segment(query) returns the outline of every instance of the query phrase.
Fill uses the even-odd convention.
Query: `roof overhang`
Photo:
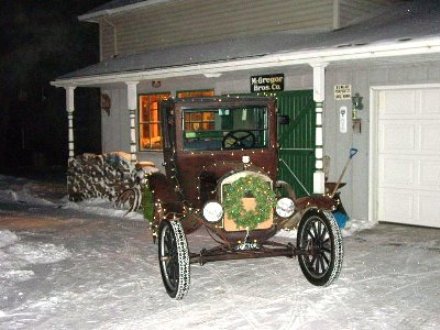
[[[83,21],[94,22],[98,22],[98,17],[113,15],[133,10],[152,5],[168,2],[173,0],[146,0],[148,1],[143,1],[123,6],[107,9],[99,10],[88,13],[78,16],[78,20]]]
[[[192,76],[198,75],[213,76],[228,72],[288,66],[313,65],[323,63],[330,64],[367,59],[384,58],[391,58],[415,55],[439,54],[440,61],[440,36],[415,40],[384,42],[368,45],[363,45],[338,48],[327,48],[279,53],[260,56],[252,56],[243,58],[206,63],[154,68],[143,70],[70,78],[56,80],[50,83],[57,87],[80,86],[97,86],[119,82],[137,81]]]

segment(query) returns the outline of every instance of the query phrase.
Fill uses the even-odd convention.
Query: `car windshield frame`
[[[267,148],[269,144],[269,110],[267,105],[247,105],[243,106],[207,107],[188,108],[182,109],[181,116],[181,125],[184,151],[216,151],[240,149],[256,149]]]

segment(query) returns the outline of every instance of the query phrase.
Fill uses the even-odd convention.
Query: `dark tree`
[[[77,16],[107,1],[103,0],[47,0],[43,1],[31,0],[0,0],[0,94],[0,171],[5,172],[22,167],[45,164],[65,164],[67,157],[67,122],[65,108],[65,90],[50,86],[50,81],[61,75],[89,65],[99,61],[98,25],[78,21]],[[100,132],[98,99],[99,95],[97,91],[92,89],[78,89],[79,100],[88,102],[77,102],[75,115],[80,121],[82,134],[92,133],[91,137],[83,138],[85,144],[77,146],[79,151],[96,152],[100,147]]]

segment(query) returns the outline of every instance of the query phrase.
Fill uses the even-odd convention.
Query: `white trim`
[[[324,102],[325,96],[325,69],[328,65],[328,63],[313,63],[309,65],[311,65],[313,69],[313,98],[315,102]]]
[[[370,116],[369,144],[369,162],[368,166],[369,172],[368,185],[368,221],[372,223],[378,222],[377,215],[378,210],[377,199],[378,167],[378,152],[377,148],[378,144],[378,138],[377,134],[378,130],[378,93],[382,91],[404,89],[417,89],[440,88],[440,83],[429,83],[427,84],[415,84],[401,85],[379,86],[374,86],[370,87],[370,110],[369,108]]]
[[[377,130],[377,95],[381,88],[382,87],[370,87],[370,107],[369,111],[370,119],[369,142],[369,160],[368,167],[369,171],[368,180],[368,221],[371,223],[376,223],[377,221],[377,153],[377,138],[376,134]]]
[[[136,163],[137,159],[136,155],[137,153],[137,141],[136,136],[137,138],[136,129],[136,111],[138,108],[137,103],[138,99],[137,90],[137,86],[139,82],[135,81],[128,81],[124,83],[126,83],[127,89],[127,107],[129,112],[130,128],[130,143],[131,163]]]
[[[78,20],[81,21],[97,22],[97,18],[101,16],[107,15],[107,16],[132,10],[148,6],[167,2],[171,1],[173,0],[150,0],[146,1],[142,1],[134,4],[108,9],[98,11],[87,14],[88,13],[78,16]]]
[[[127,109],[130,110],[136,110],[137,108],[137,86],[139,83],[139,81],[126,81],[125,83],[127,87]]]
[[[65,86],[66,94],[66,111],[69,113],[73,112],[75,110],[74,99],[74,92],[76,88],[76,86],[68,85],[70,86]]]
[[[301,65],[326,62],[334,62],[385,57],[397,57],[411,55],[436,54],[440,54],[440,37],[433,37],[415,41],[397,42],[387,42],[378,44],[345,48],[330,48],[319,50],[298,51],[280,54],[273,54],[260,57],[252,57],[245,59],[203,64],[196,64],[153,69],[131,73],[119,73],[87,77],[64,79],[60,79],[50,83],[55,86],[60,87],[73,84],[82,86],[113,83],[122,81],[137,80],[147,80],[189,76],[194,75],[201,75],[212,72],[220,73],[261,68],[270,68],[275,67]]]
[[[323,170],[323,163],[322,159],[323,151],[323,122],[322,118],[323,112],[323,103],[325,99],[325,69],[329,63],[322,62],[320,63],[314,63],[310,64],[313,69],[313,98],[316,103],[315,108],[315,114],[316,118],[315,127],[315,171],[313,175],[313,190],[314,194],[325,194],[325,176]]]
[[[75,94],[75,90],[76,86],[67,86],[66,88],[65,86],[66,96],[66,107],[68,123],[68,159],[70,160],[74,158],[75,154],[74,128],[74,121],[73,123],[74,116],[74,112],[75,108],[74,104]]]

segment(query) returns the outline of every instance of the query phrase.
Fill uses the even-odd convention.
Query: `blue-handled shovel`
[[[351,148],[349,152],[349,158],[346,163],[340,176],[330,196],[330,198],[333,198],[339,187],[347,169],[353,157],[357,154],[358,150],[359,149],[353,148]]]

